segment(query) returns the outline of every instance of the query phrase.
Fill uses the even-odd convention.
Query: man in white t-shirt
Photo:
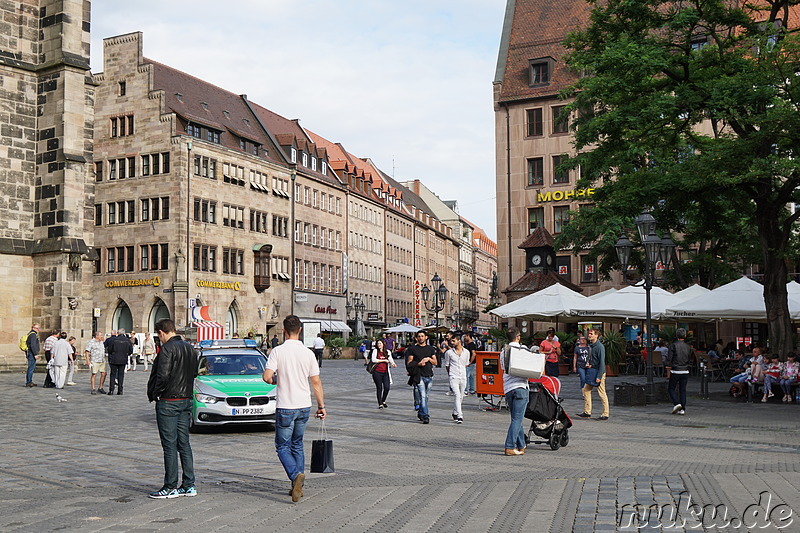
[[[283,322],[285,341],[270,352],[263,380],[269,384],[277,383],[277,396],[275,434],[276,449],[279,459],[292,483],[291,495],[293,503],[299,501],[303,494],[302,490],[304,481],[304,456],[303,439],[311,408],[310,392],[312,388],[317,403],[316,418],[324,419],[326,414],[319,368],[315,355],[300,340],[302,323],[296,315],[288,315]]]
[[[321,332],[312,340],[312,348],[317,360],[318,366],[321,367],[322,365],[322,358],[324,351],[325,346],[325,342],[323,338]]]

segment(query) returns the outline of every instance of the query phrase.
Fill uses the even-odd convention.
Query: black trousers
[[[382,405],[386,401],[390,388],[390,378],[388,372],[381,373],[376,371],[372,375],[376,388],[376,393],[378,405]]]
[[[320,349],[316,348],[318,349],[313,349],[314,352],[318,363],[318,366],[321,367],[322,365],[322,358],[324,351],[324,349]]]
[[[113,393],[115,388],[115,383],[118,387],[118,393],[122,394],[123,390],[125,371],[125,364],[109,364],[110,370],[109,389],[109,393]]]
[[[55,388],[55,385],[53,381],[49,370],[46,370],[46,375],[45,380],[43,386],[45,388]],[[45,358],[46,362],[49,362],[51,358],[51,353],[49,350],[45,352]]]

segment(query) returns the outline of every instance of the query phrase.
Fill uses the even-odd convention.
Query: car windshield
[[[259,354],[208,354],[200,357],[198,375],[259,375],[264,373],[266,360],[265,357]]]

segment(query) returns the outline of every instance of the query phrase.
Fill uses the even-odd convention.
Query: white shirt
[[[311,406],[309,377],[318,376],[320,372],[315,354],[300,341],[293,339],[287,339],[284,343],[274,348],[270,353],[266,367],[276,372],[277,384],[277,409],[303,409]]]
[[[469,363],[470,357],[470,351],[463,347],[460,357],[454,348],[445,351],[443,364],[447,367],[449,367],[449,375],[455,377],[459,377],[466,380],[466,368]]]
[[[314,349],[324,349],[325,345],[325,344],[324,340],[320,337],[316,337],[313,341],[312,345]]]
[[[53,366],[67,366],[68,364],[69,357],[73,352],[72,345],[65,339],[58,339],[54,344],[51,350],[51,355],[53,359]]]

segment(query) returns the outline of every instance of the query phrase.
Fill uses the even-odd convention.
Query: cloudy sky
[[[95,0],[92,4],[92,71],[102,72],[102,38],[142,30],[145,56],[186,72],[238,94],[247,94],[249,99],[285,117],[301,119],[301,125],[334,142],[341,142],[349,152],[361,157],[371,157],[380,168],[400,181],[419,179],[443,199],[457,199],[461,215],[481,227],[495,240],[494,138],[492,100],[492,85],[506,0],[217,0]]]

